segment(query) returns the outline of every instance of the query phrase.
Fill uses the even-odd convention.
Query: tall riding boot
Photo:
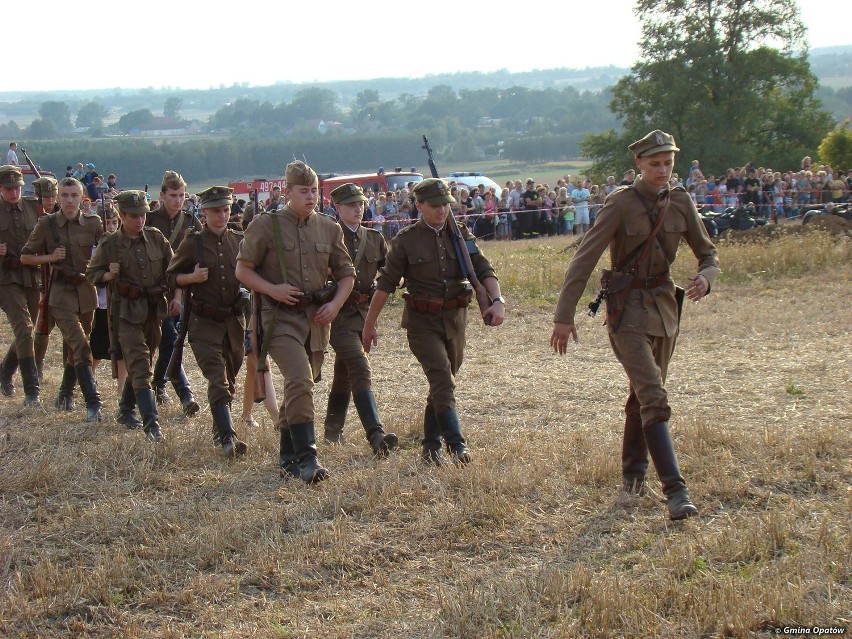
[[[314,421],[298,424],[290,424],[289,429],[294,451],[298,462],[298,469],[299,477],[306,483],[316,483],[322,481],[328,477],[328,471],[317,462],[317,452],[315,442]]]
[[[441,432],[440,425],[437,420],[434,408],[430,400],[428,401],[424,413],[424,419],[422,447],[422,458],[425,462],[439,466],[442,464],[442,457],[440,433]]]
[[[38,333],[34,333],[33,339],[34,347],[34,353],[38,374],[39,381],[43,382],[43,367],[44,361],[48,347],[50,336]],[[67,355],[65,347],[63,349],[63,358]],[[72,383],[72,390],[76,381]],[[73,406],[72,408],[68,410],[73,410]]]
[[[153,391],[154,389],[157,404],[161,406],[171,403],[171,400],[166,389],[166,380],[155,380],[153,383]]]
[[[101,411],[102,405],[91,364],[83,364],[75,367],[77,377],[86,405],[87,413],[86,422],[97,422],[102,421],[102,415]]]
[[[622,490],[630,495],[647,496],[650,492],[645,479],[648,467],[648,450],[642,426],[639,401],[632,390],[625,405],[625,418],[622,457],[623,485]]]
[[[33,357],[19,358],[19,367],[22,379],[25,395],[24,406],[40,406],[41,404],[39,397],[39,385],[36,365]]]
[[[455,461],[460,464],[466,464],[470,462],[471,458],[466,446],[465,440],[461,432],[461,427],[457,412],[454,407],[444,412],[436,415],[437,420],[448,451]]]
[[[398,437],[393,433],[385,433],[380,422],[374,394],[370,389],[358,393],[353,399],[361,422],[365,430],[367,439],[374,454],[378,457],[386,457],[389,451],[398,447]]]
[[[154,392],[152,389],[135,389],[135,396],[142,418],[144,431],[148,440],[156,442],[161,442],[165,439],[161,431],[158,421],[158,415]]]
[[[280,431],[280,445],[279,450],[280,454],[279,465],[280,474],[282,478],[300,478],[297,456],[295,452],[289,428],[282,428]]]
[[[245,454],[247,450],[247,445],[238,438],[233,426],[230,409],[227,403],[218,403],[210,404],[210,409],[214,425],[214,437],[221,444],[223,455],[227,458],[232,458],[241,456]]]
[[[136,409],[136,400],[135,393],[129,376],[123,386],[119,402],[119,412],[116,418],[116,422],[124,425],[131,430],[139,428],[143,425],[138,416]]]
[[[14,396],[15,390],[13,379],[15,373],[18,368],[18,361],[17,354],[14,343],[9,349],[5,357],[0,365],[0,387],[4,395],[8,397]]]
[[[345,420],[350,398],[350,392],[340,393],[330,392],[328,398],[327,411],[324,426],[324,438],[326,442],[340,444],[344,443],[343,431]]]
[[[685,481],[680,472],[676,458],[673,443],[667,422],[658,422],[645,427],[644,432],[649,451],[667,499],[667,503],[670,519],[678,520],[697,515],[697,509],[690,500]]]
[[[194,397],[182,367],[181,367],[179,380],[171,382],[177,394],[180,399],[183,411],[186,416],[190,417],[199,412],[200,408]]]
[[[58,393],[54,403],[56,409],[62,411],[71,411],[75,410],[74,399],[74,388],[77,383],[78,376],[75,367],[69,364],[65,364],[62,378]]]

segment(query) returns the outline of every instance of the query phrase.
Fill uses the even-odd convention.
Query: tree
[[[163,112],[164,117],[176,120],[181,120],[181,111],[183,103],[182,99],[175,97],[170,97],[165,101]]]
[[[118,126],[122,132],[127,133],[145,126],[153,122],[153,113],[148,109],[133,110],[124,115],[119,119]]]
[[[26,130],[26,137],[33,139],[52,139],[58,137],[58,132],[55,126],[51,120],[48,120],[39,118],[34,120],[33,120]]]
[[[83,105],[79,110],[77,114],[76,123],[76,128],[85,128],[98,129],[103,127],[103,121],[109,111],[103,106],[93,101]]]
[[[805,50],[804,30],[795,0],[638,0],[635,12],[642,23],[641,60],[615,86],[610,108],[623,122],[622,133],[586,136],[583,149],[598,161],[594,170],[605,174],[620,171],[631,158],[625,147],[654,128],[671,131],[683,152],[683,164],[699,157],[713,173],[753,160],[779,166],[794,166],[802,156],[814,151],[831,126],[831,119],[814,97],[818,79],[811,73],[806,56],[796,52]]]
[[[820,163],[828,164],[837,169],[847,169],[852,167],[852,129],[850,129],[850,122],[848,118],[844,123],[836,128],[828,134],[819,146],[819,152],[818,156]]]
[[[42,120],[52,125],[56,132],[61,134],[70,131],[72,127],[70,115],[70,110],[67,104],[61,101],[47,101],[42,103],[39,109],[39,114]]]

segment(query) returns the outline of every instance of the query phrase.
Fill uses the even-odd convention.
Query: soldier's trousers
[[[0,287],[0,308],[5,313],[14,335],[16,352],[19,359],[34,358],[33,339],[33,324],[37,317],[39,297],[39,290],[35,287],[24,287],[14,282]]]
[[[440,414],[455,408],[455,376],[462,364],[465,339],[463,330],[453,338],[447,338],[445,331],[419,327],[408,327],[407,334],[409,347],[421,365],[429,383],[429,398],[436,412]]]
[[[92,365],[93,361],[89,340],[94,317],[94,310],[84,313],[79,313],[64,307],[56,306],[50,306],[50,312],[63,337],[65,343],[70,351],[73,358],[73,365]]]
[[[321,369],[324,355],[323,351],[315,352],[310,351],[310,335],[303,344],[293,336],[276,331],[278,333],[271,338],[268,352],[284,378],[284,388],[283,397],[279,412],[279,428],[287,428],[289,424],[301,424],[314,421],[313,387]]]
[[[197,363],[207,383],[208,404],[226,403],[230,404],[234,394],[236,377],[244,359],[244,344],[241,338],[236,344],[231,342],[229,330],[223,330],[222,324],[208,319],[196,318],[189,330],[188,340]]]
[[[371,389],[371,368],[361,340],[361,331],[348,328],[338,328],[333,325],[331,330],[330,343],[335,352],[333,380],[330,389],[331,393],[349,394],[350,390],[353,395]]]
[[[643,427],[663,421],[668,421],[671,415],[671,410],[664,385],[668,367],[673,351],[676,337],[661,337],[623,331],[609,333],[610,342],[614,353],[624,369],[630,383],[630,388],[638,400]]]
[[[119,317],[118,336],[125,362],[126,369],[134,390],[142,390],[151,389],[152,369],[152,356],[159,344],[161,332],[161,324],[155,308],[150,308],[144,323],[131,323]]]

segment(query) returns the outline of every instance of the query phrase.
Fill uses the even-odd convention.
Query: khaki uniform
[[[421,220],[405,228],[391,241],[385,267],[381,269],[376,288],[389,294],[395,291],[403,276],[408,293],[449,300],[465,293],[469,286],[463,275],[447,224],[438,232]],[[462,365],[467,315],[467,307],[447,309],[434,314],[409,309],[407,304],[403,311],[402,327],[407,329],[409,347],[420,363],[429,382],[429,403],[440,414],[455,408],[455,375]],[[495,276],[493,268],[475,244],[475,238],[465,226],[459,226],[468,245],[473,266],[480,281]]]
[[[99,285],[111,262],[116,261],[121,264],[117,280],[110,287],[126,285],[148,289],[159,286],[165,287],[165,272],[173,254],[171,246],[159,230],[146,227],[139,238],[128,238],[121,229],[103,238],[96,248],[85,275],[93,285]],[[135,300],[118,292],[118,308],[112,306],[111,314],[118,317],[118,336],[129,377],[135,390],[151,388],[151,358],[160,341],[161,323],[167,310],[165,294],[150,302],[144,293]]]
[[[610,332],[611,344],[630,381],[631,391],[626,410],[635,413],[641,405],[641,421],[646,425],[668,420],[671,413],[664,385],[668,365],[673,352],[679,321],[674,282],[669,278],[665,283],[654,288],[635,288],[630,291],[619,330]],[[573,324],[575,309],[587,282],[604,250],[609,246],[612,265],[621,265],[645,242],[654,227],[648,212],[656,198],[656,192],[645,184],[640,176],[633,185],[611,193],[598,214],[595,225],[584,238],[567,271],[554,318],[556,322]],[[682,189],[671,190],[670,209],[644,263],[638,265],[636,278],[653,277],[669,273],[681,239],[685,240],[699,260],[699,272],[712,285],[719,271],[716,251],[689,195]]]
[[[278,211],[255,218],[246,230],[237,259],[255,264],[257,273],[268,282],[275,284],[285,283],[274,237],[273,216],[279,221],[287,283],[309,293],[320,290],[330,277],[336,281],[356,274],[344,244],[342,231],[335,220],[314,212],[303,223],[288,206]],[[302,424],[314,421],[313,385],[320,372],[324,352],[328,344],[330,327],[317,325],[312,318],[318,307],[313,303],[304,310],[297,310],[263,295],[261,301],[261,320],[264,332],[271,333],[268,352],[285,378],[284,397],[280,411],[279,426],[285,428],[290,424]]]
[[[173,251],[179,246],[188,232],[201,230],[202,226],[201,224],[192,213],[182,210],[171,220],[163,207],[149,213],[146,217],[146,227],[158,229],[168,241]]]
[[[22,199],[13,207],[0,197],[0,243],[5,243],[7,247],[6,257],[0,258],[0,307],[6,315],[15,337],[15,349],[19,359],[34,358],[33,343],[33,324],[37,316],[39,297],[40,276],[38,267],[21,266],[19,259],[21,252],[37,223],[38,217],[37,207]]]
[[[102,222],[97,214],[85,214],[78,212],[77,216],[69,221],[61,211],[41,217],[22,252],[26,254],[48,255],[61,245],[66,248],[65,260],[51,264],[52,276],[48,302],[51,316],[71,351],[74,365],[92,365],[92,357],[89,340],[95,310],[98,304],[96,288],[85,278],[85,272],[95,247],[104,233]]]
[[[330,342],[335,351],[334,372],[330,392],[358,395],[362,391],[371,389],[371,369],[361,341],[361,334],[378,270],[384,265],[387,252],[387,245],[381,233],[360,225],[354,233],[341,222],[346,248],[352,259],[356,272],[356,279],[351,298],[354,302],[358,295],[364,300],[353,304],[347,303],[340,311],[331,326]]]
[[[210,404],[230,403],[234,393],[236,376],[244,359],[244,339],[245,323],[243,310],[236,307],[241,285],[234,274],[242,233],[228,228],[221,237],[205,228],[185,235],[170,263],[167,272],[167,280],[171,289],[177,288],[176,275],[192,273],[199,261],[209,269],[207,281],[191,285],[192,304],[188,332],[188,340],[196,360],[208,384],[208,399]],[[202,247],[199,259],[199,237]]]

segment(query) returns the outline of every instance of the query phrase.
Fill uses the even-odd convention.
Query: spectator
[[[514,239],[522,239],[522,231],[520,218],[522,209],[522,201],[523,186],[520,180],[516,180],[513,184],[513,189],[508,193],[507,202],[509,209],[507,216],[510,236]]]
[[[501,196],[497,204],[497,208],[498,212],[497,217],[496,235],[498,240],[504,240],[509,239],[510,235],[509,216],[509,195],[512,188],[503,188]]]
[[[570,194],[575,207],[575,218],[574,225],[580,235],[587,231],[590,226],[589,208],[590,192],[587,186],[590,181],[586,180],[581,183],[578,182],[578,187]],[[626,173],[624,178],[627,179]]]
[[[605,198],[603,193],[598,185],[592,185],[590,191],[590,204],[589,208],[590,228],[594,226],[597,213],[603,205]]]
[[[633,184],[635,180],[636,174],[634,169],[630,169],[624,173],[624,178],[620,184],[622,186],[628,186]]]
[[[278,186],[273,186],[270,197],[266,202],[265,211],[273,211],[278,209],[279,204],[284,204],[281,200],[281,188]]]
[[[6,164],[9,165],[15,165],[19,164],[17,154],[16,155],[17,147],[17,143],[13,141],[9,145],[9,150],[7,151]]]
[[[86,166],[86,171],[81,181],[87,187],[93,183],[94,179],[97,174],[95,171],[95,165],[89,162]]]
[[[66,168],[65,177],[74,177],[74,171],[72,166],[68,165]]]
[[[76,168],[73,173],[72,176],[82,182],[86,173],[83,163],[78,163]]]
[[[385,219],[386,235],[388,241],[392,239],[399,233],[399,209],[394,192],[388,191],[385,195],[385,201],[382,213]]]
[[[532,235],[538,233],[538,220],[540,204],[541,204],[540,197],[535,187],[535,181],[531,178],[526,179],[526,189],[521,196],[524,207],[519,226],[521,227],[520,234],[521,239],[526,232]]]

